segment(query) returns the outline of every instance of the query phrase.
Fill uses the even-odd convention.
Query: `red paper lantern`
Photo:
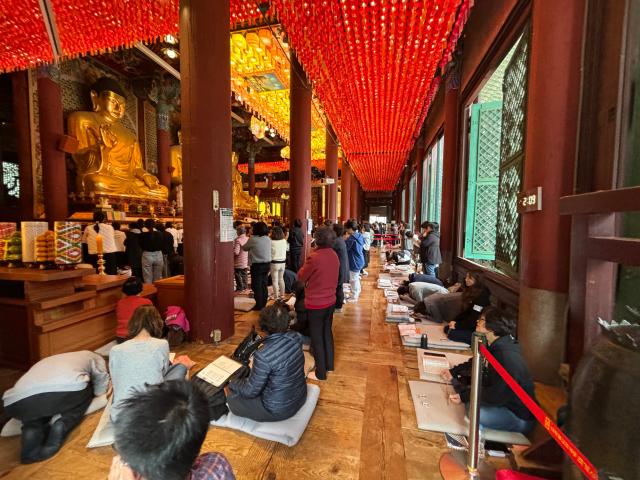
[[[340,140],[355,174],[365,190],[393,190],[438,87],[437,70],[448,62],[467,17],[472,0],[273,0],[273,4],[299,59],[310,79]]]

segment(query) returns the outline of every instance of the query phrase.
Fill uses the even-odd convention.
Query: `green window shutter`
[[[467,200],[467,209],[465,235],[465,246],[464,257],[471,259],[495,260],[495,248],[498,190],[500,162],[500,149],[502,106],[502,102],[496,101],[472,105],[471,116]]]
[[[522,188],[522,179],[524,162],[526,126],[526,113],[529,37],[529,27],[524,32],[505,70],[503,85],[503,98],[504,104],[502,118],[502,133],[500,157],[499,193],[496,236],[496,266],[505,273],[516,278],[519,269],[520,231],[521,226],[520,215],[517,210],[517,197]]]

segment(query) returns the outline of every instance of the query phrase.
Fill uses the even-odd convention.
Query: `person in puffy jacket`
[[[525,434],[531,431],[535,423],[535,418],[504,381],[492,366],[488,365],[483,370],[479,422],[482,427],[506,431],[519,432]],[[513,335],[515,328],[515,322],[499,309],[492,307],[486,309],[477,321],[476,331],[485,334],[487,338],[489,351],[531,398],[536,398],[533,380],[525,361],[519,344]],[[468,407],[470,394],[471,360],[442,372],[443,379],[451,381],[456,393],[449,396],[454,403],[464,402]]]
[[[229,382],[228,408],[236,415],[260,422],[281,421],[291,417],[300,409],[306,400],[307,388],[304,367],[304,356],[302,348],[302,338],[300,334],[289,330],[290,317],[287,311],[276,304],[266,307],[260,312],[259,326],[267,335],[253,357],[253,363],[249,377]]]
[[[344,297],[343,284],[348,283],[350,279],[349,268],[349,262],[346,245],[345,241],[343,237],[344,233],[344,228],[341,224],[337,223],[333,225],[333,229],[336,235],[336,238],[334,242],[333,249],[337,254],[340,264],[338,284],[336,291],[336,297],[335,312],[341,313],[344,302]]]

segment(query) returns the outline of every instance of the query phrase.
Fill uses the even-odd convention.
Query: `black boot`
[[[46,437],[46,430],[40,427],[28,426],[26,427],[23,425],[21,437],[22,446],[21,453],[21,463],[25,464],[29,464],[44,460],[42,449],[44,441]]]
[[[48,459],[57,453],[60,449],[69,431],[62,419],[58,419],[51,427],[49,434],[41,450],[42,459]]]

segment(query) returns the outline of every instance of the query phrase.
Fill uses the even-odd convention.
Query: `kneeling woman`
[[[536,423],[534,417],[502,379],[490,364],[483,373],[483,382],[481,393],[479,422],[482,427],[499,430],[528,433]],[[491,307],[485,310],[478,320],[476,331],[485,334],[489,343],[488,350],[526,392],[535,399],[533,380],[523,357],[520,346],[513,336],[515,322],[498,309]],[[454,403],[464,402],[468,405],[470,393],[471,361],[465,363],[444,371],[442,375],[445,380],[451,381],[457,393],[449,397]]]
[[[279,421],[292,417],[302,406],[306,400],[307,388],[304,370],[304,354],[302,348],[302,337],[297,333],[289,330],[290,316],[286,310],[276,305],[269,305],[260,312],[260,327],[267,335],[253,357],[253,364],[249,377],[229,382],[228,407],[234,414],[260,422]]]
[[[174,380],[184,379],[188,370],[195,364],[186,356],[178,356],[171,365],[169,358],[169,345],[167,340],[161,338],[163,329],[163,321],[157,309],[152,305],[145,305],[137,308],[128,324],[129,340],[113,347],[109,356],[109,365],[113,386],[113,403],[110,414],[112,421],[116,419],[121,407],[119,403],[128,398],[138,390],[143,389],[148,385],[153,385],[161,383],[166,380]]]

